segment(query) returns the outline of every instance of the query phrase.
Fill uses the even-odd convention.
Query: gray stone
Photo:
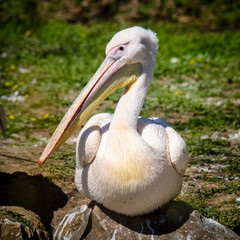
[[[69,239],[73,240],[86,239],[92,240],[99,239],[109,239],[113,240],[122,239],[140,239],[144,240],[151,239],[160,239],[165,240],[169,239],[175,240],[213,239],[220,240],[226,239],[231,240],[240,239],[239,236],[219,223],[211,219],[206,218],[197,211],[192,209],[189,205],[181,201],[172,201],[166,205],[164,209],[159,209],[152,213],[135,217],[124,216],[113,212],[94,202],[77,208],[68,213],[57,227],[54,235],[54,239]]]

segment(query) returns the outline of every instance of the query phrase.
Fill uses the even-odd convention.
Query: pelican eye
[[[123,51],[124,49],[123,45],[122,47],[121,45],[119,48],[120,51]]]

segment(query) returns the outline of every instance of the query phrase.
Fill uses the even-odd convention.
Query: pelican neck
[[[113,131],[120,128],[120,129],[137,130],[137,126],[138,118],[140,113],[147,93],[152,79],[154,64],[149,68],[143,68],[142,74],[140,76],[135,82],[130,85],[126,86],[121,97],[115,110],[113,118],[110,127],[110,131]]]

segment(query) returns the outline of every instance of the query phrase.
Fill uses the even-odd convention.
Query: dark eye
[[[121,45],[119,48],[120,51],[123,51],[124,49],[123,45],[122,47]]]

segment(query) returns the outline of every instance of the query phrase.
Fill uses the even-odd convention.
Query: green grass
[[[9,218],[15,222],[17,222],[23,224],[27,226],[32,230],[33,230],[33,226],[32,228],[31,223],[20,214],[16,212],[15,212],[5,209],[0,210],[2,211],[3,215],[5,215],[9,217],[11,217]]]
[[[190,166],[210,165],[221,164],[225,167],[217,175],[203,174],[201,179],[203,186],[200,192],[189,193],[180,197],[204,214],[217,220],[234,230],[239,224],[239,218],[235,218],[239,212],[239,203],[235,201],[224,203],[228,206],[222,211],[213,204],[208,206],[211,199],[222,194],[234,194],[239,197],[240,186],[239,175],[240,157],[239,153],[240,147],[239,140],[230,140],[229,134],[237,132],[240,127],[240,57],[239,53],[240,41],[240,32],[202,33],[196,28],[184,28],[183,25],[157,24],[146,22],[141,25],[156,32],[159,39],[159,50],[154,77],[141,114],[143,116],[158,116],[169,122],[183,137],[187,142],[191,158]],[[35,136],[34,132],[43,130],[52,133],[68,107],[94,73],[104,58],[105,46],[114,34],[121,29],[131,26],[126,22],[119,24],[92,22],[87,26],[79,24],[73,25],[53,21],[41,27],[24,31],[13,27],[0,30],[0,96],[7,115],[7,129],[5,137],[12,138],[31,144],[37,144],[46,141]],[[74,152],[62,154],[56,153],[53,158],[65,160],[65,164],[54,169],[48,165],[49,172],[54,171],[73,177],[74,159]],[[113,103],[117,103],[121,94],[119,90],[108,97],[108,104],[98,108],[98,112],[107,111],[114,112]],[[3,99],[17,92],[24,101],[13,102]],[[219,185],[216,189],[211,190],[213,181]]]

